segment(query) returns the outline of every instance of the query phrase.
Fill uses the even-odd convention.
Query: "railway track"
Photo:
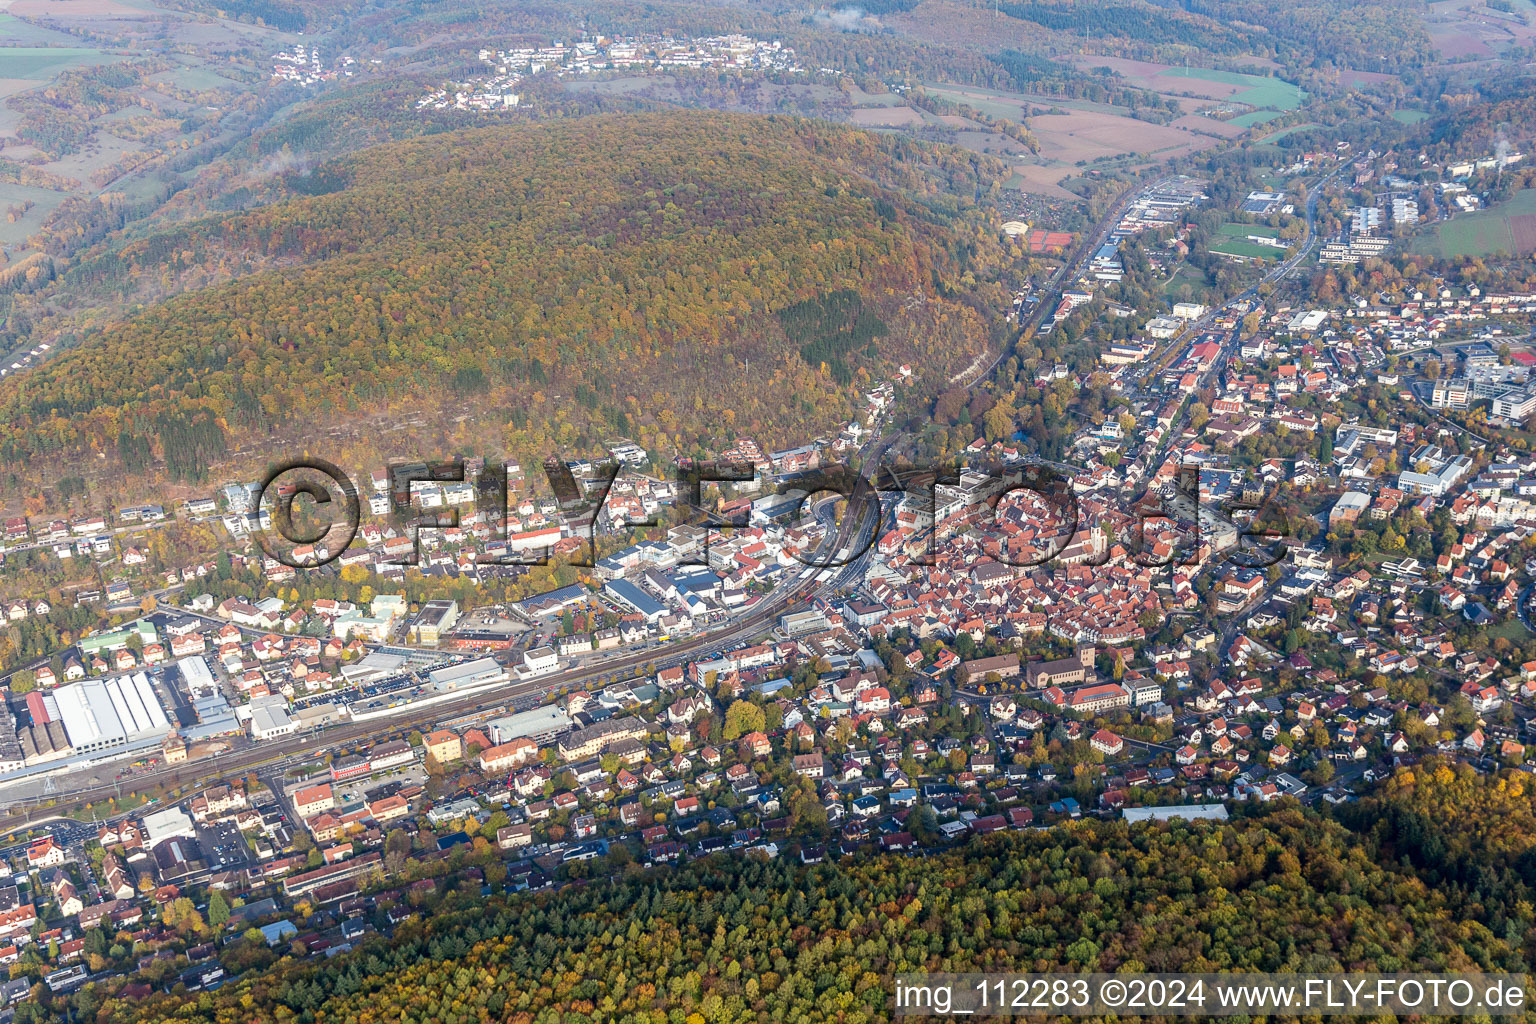
[[[302,753],[388,736],[413,723],[420,725],[423,714],[430,714],[433,723],[472,713],[500,713],[526,697],[546,698],[558,692],[632,675],[642,668],[660,669],[688,661],[693,655],[760,636],[778,617],[780,613],[823,589],[816,581],[817,571],[798,575],[766,597],[745,616],[715,630],[682,640],[663,650],[645,652],[545,678],[480,690],[425,708],[404,706],[395,713],[239,749],[130,777],[127,788],[116,782],[32,798],[0,819],[0,835],[16,831],[36,821],[65,816],[79,807],[151,788],[176,789],[253,771]],[[825,538],[812,559],[826,558],[854,540],[863,528],[867,508],[859,514],[847,513],[836,531]],[[877,464],[899,435],[869,444],[860,454],[861,465]]]

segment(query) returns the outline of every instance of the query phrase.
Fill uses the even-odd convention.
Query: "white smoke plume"
[[[867,20],[873,24],[866,24],[866,14],[862,8],[854,6],[840,8],[830,11],[823,9],[817,11],[813,16],[814,23],[819,27],[835,28],[845,32],[867,31],[879,24],[871,18]]]

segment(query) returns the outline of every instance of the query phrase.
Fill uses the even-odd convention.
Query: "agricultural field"
[[[1268,122],[1284,115],[1284,111],[1266,110],[1255,110],[1230,118],[1227,123],[1247,128]]]
[[[1294,133],[1318,127],[1316,124],[1308,122],[1302,124],[1285,127],[1274,132],[1257,141],[1255,146],[1274,146],[1282,139]]]
[[[851,86],[848,91],[848,97],[855,107],[882,106],[899,106],[905,104],[902,96],[896,93],[886,92],[868,93],[856,86]]]
[[[1525,189],[1512,198],[1487,209],[1457,216],[1450,220],[1436,225],[1419,239],[1415,247],[1416,251],[1448,258],[1458,256],[1486,256],[1500,252],[1521,255],[1536,253],[1536,189]]]
[[[10,169],[0,184],[0,263],[23,257],[67,201],[111,191],[136,202],[149,198],[165,185],[163,179],[149,177],[169,156],[184,152],[189,142],[215,134],[227,115],[241,121],[247,113],[223,98],[246,92],[265,77],[249,54],[276,49],[267,42],[273,31],[221,19],[180,17],[148,0],[0,0],[0,157]],[[111,39],[99,49],[81,42]]]
[[[164,82],[176,88],[194,91],[239,87],[241,83],[218,73],[208,68],[195,66],[180,68],[167,74]],[[160,86],[162,82],[150,81],[149,85]]]
[[[924,83],[924,91],[938,98],[954,104],[965,104],[988,116],[1022,122],[1031,104],[1029,94],[1003,92],[975,87],[936,85]],[[1047,100],[1041,99],[1038,103],[1045,104]]]
[[[921,126],[927,122],[928,115],[909,106],[902,105],[861,108],[853,110],[849,115],[850,122],[860,127],[875,128],[900,128]]]
[[[1093,55],[1078,57],[1077,64],[1085,68],[1109,67],[1128,85],[1155,91],[1171,98],[1178,98],[1185,112],[1197,114],[1213,111],[1232,112],[1236,116],[1215,118],[1243,130],[1272,120],[1284,113],[1299,109],[1306,96],[1296,85],[1276,77],[1191,67],[1181,67],[1148,61]]]
[[[1232,121],[1222,121],[1212,118],[1188,114],[1171,122],[1172,126],[1182,129],[1214,135],[1224,138],[1238,138],[1246,134],[1246,128]]]
[[[1180,91],[1194,91],[1185,86],[1187,79],[1233,87],[1227,97],[1258,108],[1285,111],[1299,109],[1303,99],[1302,91],[1294,85],[1278,78],[1199,68],[1170,68],[1161,73],[1159,78],[1175,82]]]
[[[1059,184],[1083,166],[1123,165],[1129,161],[1162,160],[1210,148],[1223,139],[1238,137],[1244,131],[1211,119],[1187,116],[1165,126],[1131,117],[1127,109],[1106,103],[951,84],[924,83],[926,93],[950,103],[968,105],[983,115],[1026,123],[1041,146],[1038,154],[1021,153],[1018,146],[994,133],[980,134],[965,129],[981,127],[952,116],[940,118],[908,107],[858,108],[850,116],[854,124],[879,127],[916,126],[919,121],[961,129],[954,141],[965,148],[1017,158],[1016,173],[1006,185],[1036,195],[1064,199],[1077,197]]]
[[[67,34],[46,27],[33,25],[9,13],[0,12],[0,38],[9,46],[74,46],[79,40]]]
[[[89,48],[65,47],[8,46],[0,48],[0,79],[11,79],[46,80],[62,69],[100,55],[99,50]]]
[[[1495,11],[1478,0],[1437,0],[1428,4],[1427,13],[1422,16],[1427,31],[1442,60],[1450,62],[1493,58],[1512,46],[1529,46],[1536,42],[1536,25],[1528,7],[1520,13]]]
[[[1116,115],[1089,111],[1070,111],[1064,114],[1041,115],[1030,119],[1029,129],[1041,142],[1041,157],[1071,164],[1081,161],[1092,161],[1139,153],[1165,157],[1193,152],[1216,145],[1217,139],[1168,126],[1163,126]]]
[[[67,197],[62,193],[41,188],[8,183],[0,183],[0,243],[8,245],[20,242],[39,229],[47,218]]]

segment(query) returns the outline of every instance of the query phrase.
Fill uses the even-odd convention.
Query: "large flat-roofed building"
[[[132,638],[137,636],[143,647],[158,642],[158,635],[153,625],[146,620],[140,620],[112,632],[100,633],[80,639],[78,646],[83,658],[95,654],[115,651],[128,647]]]
[[[1511,391],[1494,399],[1491,408],[1491,418],[1513,425],[1520,425],[1536,411],[1536,389],[1523,388]]]
[[[830,628],[830,622],[821,611],[812,609],[783,614],[780,620],[781,629],[786,636],[792,637],[824,631]]]
[[[614,600],[633,610],[644,618],[648,624],[654,624],[666,614],[666,608],[632,582],[622,579],[617,579],[605,584],[604,591]]]
[[[1215,820],[1227,820],[1228,814],[1224,805],[1218,803],[1149,807],[1127,807],[1123,809],[1123,818],[1129,822],[1164,821],[1176,819],[1194,820],[1198,819]]]
[[[144,834],[145,845],[151,848],[169,839],[177,837],[192,839],[196,836],[194,821],[178,807],[172,806],[145,815],[141,822]]]
[[[88,754],[112,750],[151,741],[158,743],[172,727],[145,674],[141,673],[104,680],[86,680],[68,684],[53,691],[53,696],[71,745],[77,754]]]
[[[574,722],[564,710],[554,705],[547,705],[512,715],[494,719],[487,723],[486,728],[493,741],[498,744],[506,744],[517,738],[526,738],[541,744],[548,743],[573,728]]]
[[[459,609],[455,600],[433,600],[426,602],[410,625],[410,636],[413,642],[425,645],[437,645],[458,621]]]
[[[1347,491],[1338,498],[1330,512],[1328,524],[1331,528],[1343,523],[1354,523],[1370,505],[1371,499],[1365,492],[1355,491]]]
[[[1464,477],[1470,472],[1474,465],[1472,457],[1464,454],[1442,462],[1434,460],[1428,473],[1415,470],[1405,470],[1399,474],[1399,488],[1410,494],[1424,494],[1437,497],[1444,496]]]
[[[1163,689],[1161,685],[1151,680],[1137,680],[1126,685],[1125,688],[1131,696],[1131,702],[1133,706],[1138,708],[1158,703],[1162,699]]]
[[[190,691],[195,695],[210,692],[217,692],[218,686],[205,659],[201,655],[184,658],[177,662],[177,667]]]
[[[577,583],[523,600],[513,605],[513,609],[529,618],[558,616],[567,608],[580,604],[590,598],[590,593],[582,586]]]
[[[279,697],[275,699],[262,698],[252,702],[249,726],[251,738],[259,741],[271,739],[293,734],[298,726],[288,713],[287,701]]]
[[[1466,409],[1471,402],[1472,392],[1471,384],[1465,379],[1440,380],[1434,381],[1431,397],[1431,403],[1434,408]]]
[[[371,652],[355,664],[342,666],[341,674],[350,684],[360,686],[406,670],[410,661],[404,654],[381,650]]]
[[[504,681],[508,678],[506,669],[492,657],[485,657],[438,669],[428,672],[428,679],[438,691],[444,692]]]

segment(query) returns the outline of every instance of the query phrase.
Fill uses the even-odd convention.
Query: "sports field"
[[[1284,250],[1248,241],[1246,239],[1232,238],[1209,246],[1209,252],[1263,260],[1278,259],[1284,255]]]
[[[1498,252],[1525,255],[1536,252],[1536,189],[1525,189],[1506,201],[1484,210],[1459,215],[1449,221],[1436,225],[1414,245],[1416,251],[1448,258],[1458,256],[1485,256]]]

